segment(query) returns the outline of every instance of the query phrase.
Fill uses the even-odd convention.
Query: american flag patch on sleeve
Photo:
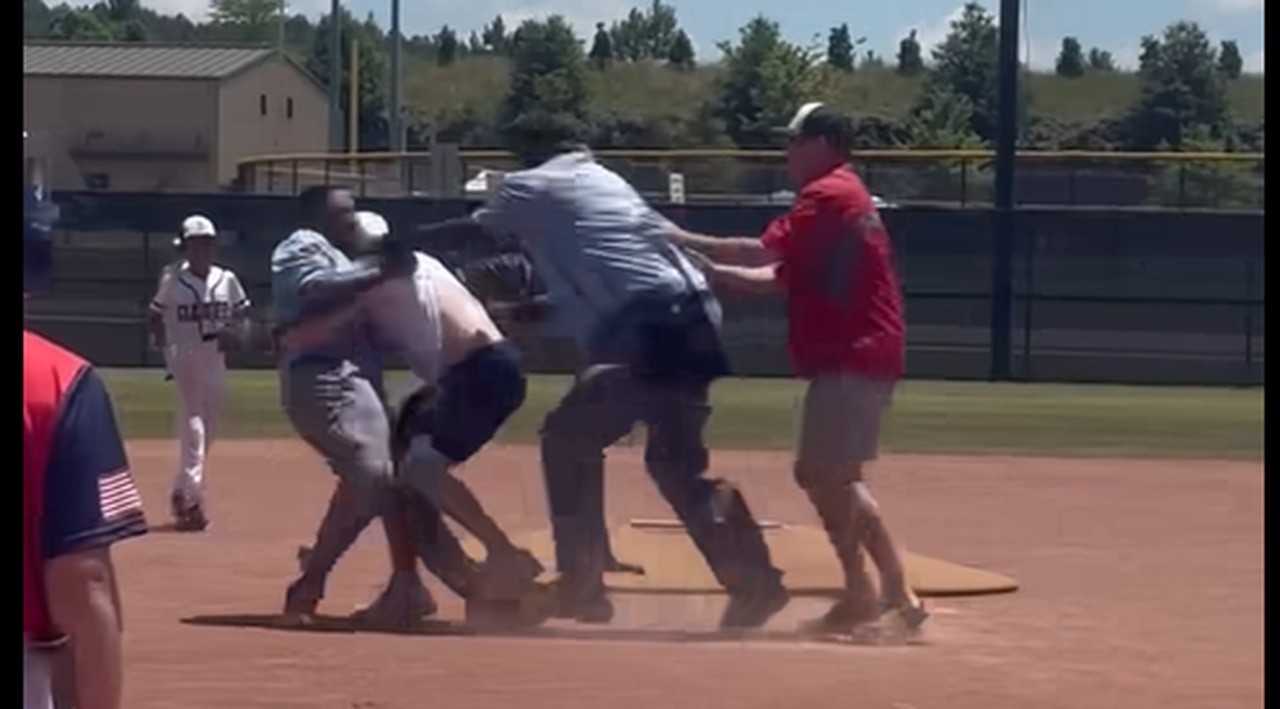
[[[111,521],[142,512],[143,504],[139,493],[128,469],[123,469],[99,477],[98,484],[99,507],[104,521]]]

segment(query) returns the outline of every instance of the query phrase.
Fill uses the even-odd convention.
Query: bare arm
[[[47,467],[41,525],[41,550],[44,555],[46,599],[54,626],[69,639],[59,671],[70,661],[70,674],[55,674],[57,696],[74,696],[76,709],[120,709],[122,700],[121,619],[119,595],[109,549],[115,543],[147,533],[141,499],[132,478],[109,395],[95,371],[87,367],[78,373],[61,402],[53,452]]]
[[[674,244],[706,255],[715,261],[726,265],[752,267],[764,265],[778,261],[778,256],[759,239],[747,237],[717,237],[693,233],[676,227],[675,232],[669,233],[668,237]]]
[[[163,350],[166,344],[165,330],[162,312],[153,305],[149,310],[147,316],[147,327],[150,337],[152,346],[157,350]]]
[[[774,265],[756,266],[752,267],[729,265],[716,263],[711,266],[707,273],[715,286],[744,293],[758,295],[768,295],[780,293],[782,289]]]
[[[156,293],[149,306],[147,316],[147,326],[153,347],[158,350],[163,350],[166,344],[166,337],[164,321],[164,309],[172,303],[173,280],[176,276],[172,266],[167,266],[162,273]]]
[[[72,677],[54,677],[58,685],[73,684],[76,709],[119,709],[122,705],[123,672],[122,651],[122,619],[118,590],[109,548],[102,546],[54,558],[47,562],[45,572],[49,606],[53,622],[71,638],[69,645],[61,651],[70,653]]]

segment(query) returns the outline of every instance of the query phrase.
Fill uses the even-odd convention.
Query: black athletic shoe
[[[209,525],[209,521],[200,503],[188,503],[182,494],[175,491],[171,496],[171,511],[175,530],[181,532],[204,532]]]
[[[724,629],[749,629],[762,627],[771,618],[783,609],[790,601],[790,593],[778,582],[774,581],[750,590],[746,589],[731,591],[729,602],[721,618],[720,627]]]

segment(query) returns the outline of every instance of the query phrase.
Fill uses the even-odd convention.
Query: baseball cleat
[[[437,611],[436,603],[416,572],[395,573],[385,588],[369,605],[357,609],[351,616],[352,619],[372,626],[391,628],[409,628],[417,624],[424,618],[435,615]]]
[[[571,579],[562,576],[552,584],[555,595],[554,617],[561,619],[568,619],[584,624],[609,624],[615,615],[615,607],[603,589],[585,594],[581,593]]]
[[[281,622],[286,625],[306,625],[313,621],[320,600],[323,596],[323,591],[313,586],[304,578],[299,578],[289,585],[286,591],[284,605],[281,615]]]
[[[201,532],[208,528],[209,522],[201,504],[188,502],[180,492],[173,492],[170,499],[174,530],[182,532]]]

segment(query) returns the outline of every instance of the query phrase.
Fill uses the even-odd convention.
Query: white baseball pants
[[[216,342],[205,342],[199,347],[188,349],[173,349],[167,352],[165,358],[177,389],[179,398],[178,414],[179,470],[173,485],[173,491],[180,494],[189,504],[203,503],[206,458],[215,434],[218,411],[225,393],[227,371],[224,354],[218,350]]]

